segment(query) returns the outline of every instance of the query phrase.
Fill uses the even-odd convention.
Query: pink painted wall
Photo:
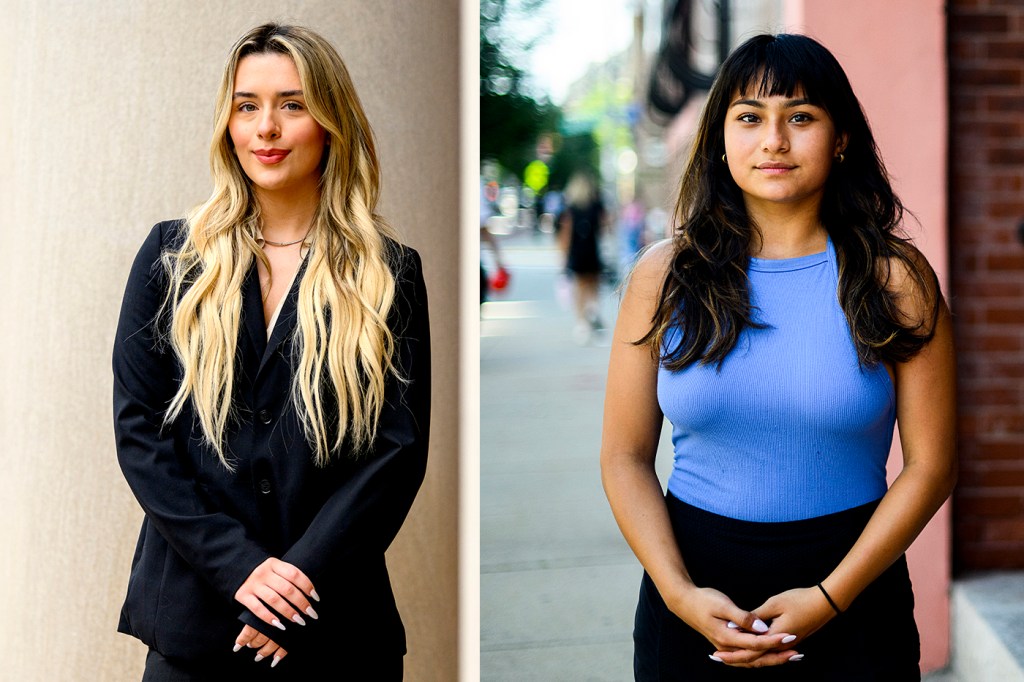
[[[833,0],[784,0],[784,31],[810,34],[831,50],[845,69],[869,119],[878,144],[899,196],[921,224],[909,219],[907,228],[938,274],[945,290],[948,285],[947,154],[947,80],[943,0],[863,0],[839,3]],[[907,553],[916,597],[916,616],[922,638],[922,668],[925,672],[946,666],[949,656],[950,511],[948,502]],[[901,456],[898,441],[889,460],[890,479],[899,471]]]

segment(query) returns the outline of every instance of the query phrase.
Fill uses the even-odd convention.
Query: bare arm
[[[769,636],[752,634],[728,627],[729,620],[752,632],[768,628],[762,623],[756,623],[756,615],[738,608],[726,595],[712,589],[695,586],[688,573],[673,534],[661,485],[655,471],[654,462],[663,417],[656,398],[658,365],[650,347],[632,345],[648,331],[671,254],[671,246],[667,241],[655,245],[643,256],[634,271],[622,302],[613,338],[606,392],[601,453],[602,481],[614,515],[622,533],[671,610],[719,648],[738,648],[761,652],[781,645],[789,633],[777,632]],[[784,648],[761,656],[761,665],[785,662],[797,652]]]
[[[491,248],[495,263],[498,268],[505,268],[504,263],[498,239],[485,225],[481,225],[480,232],[480,238],[482,244],[486,243]]]

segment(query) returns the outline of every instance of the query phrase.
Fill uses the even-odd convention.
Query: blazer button
[[[259,411],[257,415],[259,419],[263,424],[268,425],[272,422],[272,416],[268,410],[263,409]]]
[[[263,479],[259,482],[259,486],[261,493],[266,494],[270,494],[272,487],[270,481],[267,479]]]

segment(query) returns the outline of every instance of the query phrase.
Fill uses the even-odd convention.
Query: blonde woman
[[[429,427],[429,347],[426,297],[417,253],[399,243],[375,210],[380,188],[373,135],[344,64],[329,43],[307,28],[267,24],[247,32],[230,51],[218,97],[211,155],[214,193],[185,219],[156,224],[140,250],[127,285],[113,353],[115,430],[119,463],[145,514],[118,629],[150,646],[143,680],[293,679],[328,665],[346,679],[401,680],[405,640],[383,555],[403,522],[424,475]]]

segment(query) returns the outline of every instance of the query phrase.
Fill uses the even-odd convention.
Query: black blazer
[[[113,401],[117,456],[125,477],[145,513],[118,630],[136,637],[166,656],[192,659],[229,652],[244,623],[251,624],[290,652],[337,662],[341,656],[405,653],[405,636],[390,585],[384,554],[406,517],[424,475],[429,431],[430,360],[427,303],[419,256],[413,249],[388,241],[395,254],[396,299],[388,321],[397,342],[395,358],[404,382],[390,376],[373,452],[356,459],[343,452],[326,468],[315,467],[290,395],[292,344],[300,270],[268,342],[255,263],[245,279],[236,360],[235,418],[225,440],[236,471],[228,472],[203,440],[189,404],[170,428],[161,428],[162,416],[181,378],[181,368],[170,348],[155,338],[154,321],[169,284],[160,262],[160,252],[178,247],[184,235],[180,220],[156,224],[136,257],[125,291],[113,352]],[[287,621],[283,632],[262,622],[232,598],[251,571],[271,555],[293,564],[309,575],[322,601],[314,604],[320,618],[303,626]]]

